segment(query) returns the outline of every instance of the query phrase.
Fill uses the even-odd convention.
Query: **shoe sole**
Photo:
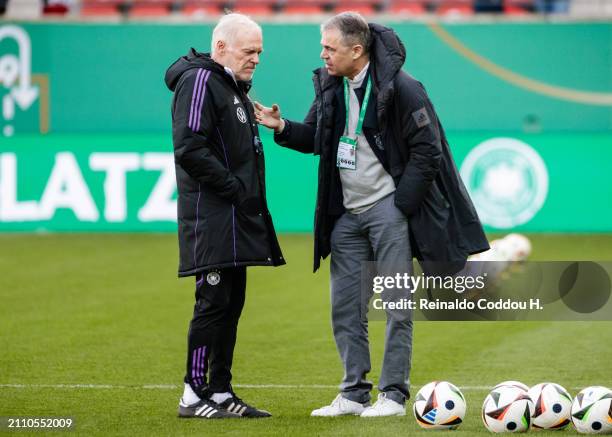
[[[353,416],[359,416],[362,414],[360,413],[348,413],[333,415],[315,415],[311,413],[310,417],[336,417]]]
[[[398,413],[386,415],[368,416],[360,415],[360,417],[367,418],[375,418],[394,417],[401,417],[406,415],[405,411],[401,413]]]

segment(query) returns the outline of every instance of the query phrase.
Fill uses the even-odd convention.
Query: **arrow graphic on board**
[[[12,25],[9,25],[0,27],[0,42],[6,38],[12,38],[17,42],[19,49],[19,66],[18,70],[19,84],[13,87],[10,93],[13,99],[22,110],[27,110],[38,97],[38,88],[31,85],[31,45],[30,40],[26,32],[20,27]],[[4,84],[9,86],[13,84]]]

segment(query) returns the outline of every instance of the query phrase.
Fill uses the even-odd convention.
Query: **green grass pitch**
[[[330,435],[425,435],[438,432],[419,429],[410,411],[406,417],[379,419],[351,417],[325,419],[308,417],[312,409],[331,402],[343,373],[331,334],[329,311],[328,263],[318,274],[311,274],[311,236],[287,234],[280,239],[289,265],[279,268],[249,268],[247,301],[240,325],[234,365],[234,381],[237,393],[249,402],[273,412],[274,418],[257,421],[241,420],[223,421],[179,420],[176,416],[177,401],[182,392],[186,331],[193,304],[194,280],[176,278],[177,252],[176,236],[168,234],[0,235],[0,416],[71,416],[76,422],[75,435]],[[452,436],[488,435],[478,415],[488,388],[502,380],[517,379],[529,385],[548,380],[560,383],[574,395],[580,388],[590,385],[612,386],[612,322],[416,322],[412,374],[412,394],[430,380],[446,379],[463,388],[469,405],[466,420]],[[612,235],[532,235],[533,259],[546,260],[590,259],[612,261]],[[370,377],[376,384],[380,370],[384,322],[370,323],[373,368]],[[575,435],[573,428],[559,433],[536,432],[539,436]]]

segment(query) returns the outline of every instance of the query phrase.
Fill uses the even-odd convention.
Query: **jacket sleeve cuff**
[[[282,145],[286,145],[286,144],[289,139],[291,135],[291,123],[288,119],[283,119],[285,123],[284,129],[279,133],[274,133],[274,140],[277,144]]]

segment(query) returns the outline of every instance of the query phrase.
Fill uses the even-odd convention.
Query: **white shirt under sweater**
[[[346,210],[354,214],[359,214],[368,210],[383,198],[395,191],[395,185],[393,179],[386,171],[373,151],[363,133],[357,137],[356,162],[356,170],[339,168],[343,197],[343,204]],[[349,84],[349,122],[344,134],[354,138],[360,110],[359,101],[354,90],[360,88],[367,73],[369,62],[352,80],[348,80]]]

